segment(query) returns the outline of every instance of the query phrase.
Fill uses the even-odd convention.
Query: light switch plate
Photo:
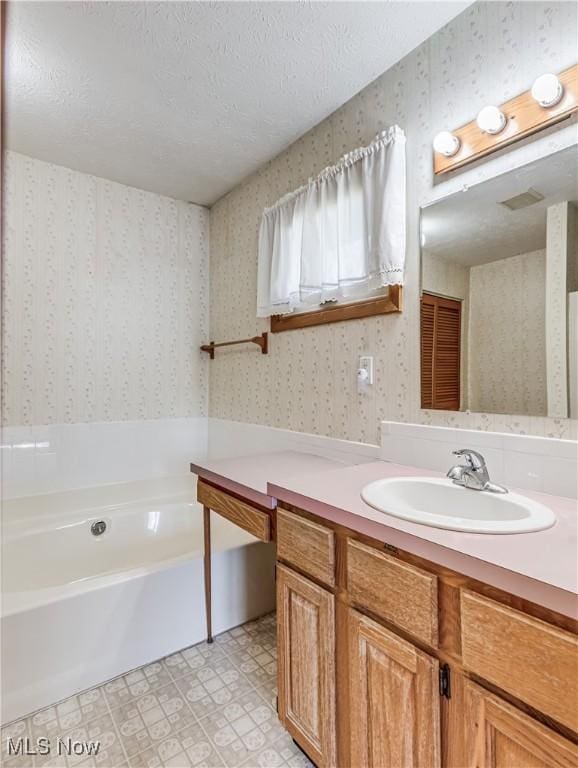
[[[373,370],[373,356],[360,356],[359,363],[359,368],[367,371],[368,375],[366,382],[367,384],[371,385],[374,383]]]

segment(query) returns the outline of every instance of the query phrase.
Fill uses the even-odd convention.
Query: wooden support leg
[[[204,577],[205,595],[206,615],[207,643],[213,643],[212,630],[211,591],[211,547],[210,524],[210,508],[203,506],[204,526]]]

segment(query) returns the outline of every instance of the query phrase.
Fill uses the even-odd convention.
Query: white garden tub
[[[1,723],[7,722],[205,638],[202,508],[191,500],[195,492],[192,478],[123,485],[18,499],[3,504],[1,641],[2,671]],[[274,609],[274,549],[213,514],[213,632],[220,632]],[[104,521],[107,531],[98,537],[90,533],[93,522]]]

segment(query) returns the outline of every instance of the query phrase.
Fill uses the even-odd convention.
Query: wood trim
[[[451,132],[460,139],[461,147],[452,158],[433,152],[434,175],[440,175],[461,167],[501,149],[511,144],[536,133],[569,117],[578,111],[578,64],[557,75],[564,87],[564,94],[560,102],[551,108],[543,108],[534,100],[529,89],[499,106],[507,118],[507,124],[503,131],[498,134],[492,135],[481,132],[475,119]]]
[[[350,608],[344,600],[337,597],[335,601],[336,677],[336,736],[337,766],[351,766],[350,714],[351,710],[349,677],[351,664],[349,641]],[[342,723],[347,724],[348,727],[340,727]]]
[[[385,314],[398,313],[402,311],[402,285],[397,285],[390,286],[386,294],[357,302],[333,305],[309,312],[287,315],[277,315],[271,317],[271,333],[277,333],[336,322],[359,319]]]
[[[218,490],[214,487],[199,480],[197,486],[197,499],[200,503],[224,517],[264,542],[271,542],[271,519],[270,515]]]

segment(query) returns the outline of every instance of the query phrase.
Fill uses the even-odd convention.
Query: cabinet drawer
[[[438,645],[438,621],[437,610],[438,588],[436,576],[358,542],[349,540],[347,551],[347,586],[350,597],[359,605],[382,617],[419,639],[434,647]]]
[[[335,579],[334,533],[329,529],[279,508],[277,508],[277,557],[295,566],[303,572],[315,578],[326,585],[333,586]]]
[[[513,609],[471,592],[463,590],[461,596],[462,653],[464,666],[476,674],[506,691],[562,724],[578,732],[578,637]]]
[[[197,498],[200,503],[221,515],[262,541],[267,542],[271,541],[271,522],[269,514],[253,507],[199,480],[197,487]]]

